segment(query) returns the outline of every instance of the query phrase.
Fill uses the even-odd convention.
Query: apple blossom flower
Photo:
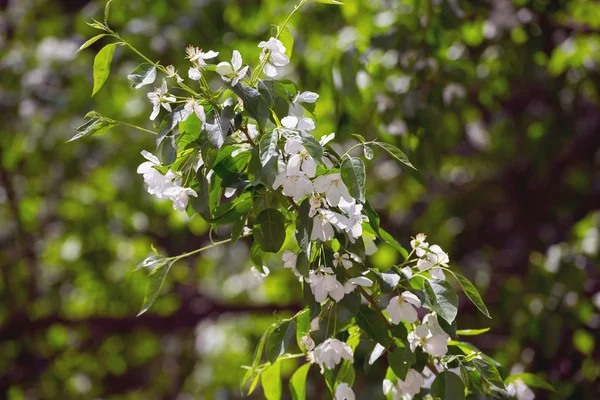
[[[337,267],[341,265],[346,269],[350,269],[353,265],[351,260],[350,259],[350,255],[346,253],[345,254],[341,254],[337,252],[332,256],[334,257],[333,262],[334,267]]]
[[[179,83],[183,82],[183,80],[178,74],[173,65],[170,65],[166,67],[166,69],[167,77],[175,79],[177,83]]]
[[[427,248],[423,256],[418,260],[416,265],[419,270],[423,270],[437,266],[442,266],[442,264],[447,264],[449,260],[448,254],[443,251],[440,246],[434,245]],[[430,270],[430,274],[434,277],[440,279],[445,279],[445,277],[442,268],[434,268]]]
[[[293,115],[289,115],[281,119],[281,125],[288,130],[295,131],[311,131],[315,129],[315,124],[312,119],[307,117],[299,118]],[[288,152],[287,148],[285,152]],[[293,151],[294,153],[298,151]]]
[[[172,111],[170,104],[176,101],[175,97],[169,95],[166,80],[163,78],[163,82],[160,88],[155,88],[153,92],[149,92],[147,95],[153,106],[153,110],[150,117],[150,120],[153,120],[158,116],[160,109],[161,104],[163,108],[170,112]]]
[[[351,347],[347,344],[337,339],[330,338],[319,344],[311,353],[313,362],[321,366],[321,373],[323,373],[325,368],[332,370],[334,369],[336,365],[340,363],[342,359],[353,361],[353,353]]]
[[[316,214],[313,218],[313,227],[311,233],[311,240],[316,240],[318,239],[324,242],[331,240],[335,234],[334,226],[341,230],[346,229],[348,218],[336,212],[325,209],[318,209]]]
[[[342,198],[339,205],[341,209],[347,213],[349,217],[347,225],[345,230],[348,234],[348,237],[351,242],[354,243],[356,239],[362,236],[363,231],[362,226],[362,222],[369,219],[362,213],[363,204],[352,204],[348,207],[343,207],[342,203],[346,200]]]
[[[337,279],[336,275],[333,274],[333,270],[327,267],[321,267],[320,271],[310,270],[310,276],[305,280],[309,284],[316,301],[319,303],[323,302],[328,296],[337,302],[339,302],[344,297],[345,293],[344,287]]]
[[[408,291],[404,291],[400,296],[393,297],[386,308],[387,313],[390,317],[390,322],[395,325],[398,325],[401,321],[405,321],[409,323],[414,323],[418,318],[416,307],[421,307],[421,302],[416,295]]]
[[[206,52],[202,52],[202,50],[197,47],[192,46],[188,46],[186,49],[187,57],[198,70],[208,65],[206,60],[214,58],[218,56],[219,52],[217,52],[210,50]]]
[[[319,321],[320,321],[318,316],[311,320],[310,326],[310,330],[311,332],[318,331],[319,329]]]
[[[342,198],[349,203],[353,203],[354,201],[342,179],[340,173],[332,173],[334,174],[323,175],[316,178],[314,182],[315,190],[319,193],[324,193],[329,204],[334,207],[338,206]]]
[[[328,135],[323,136],[319,141],[319,143],[322,145],[320,146],[324,146],[335,138],[335,133],[333,132]]]
[[[412,240],[411,240],[410,244],[413,250],[414,250],[417,257],[421,257],[426,253],[429,246],[429,244],[425,241],[426,239],[426,235],[422,233],[420,233],[416,235],[416,237]]]
[[[506,390],[509,396],[516,397],[517,400],[533,400],[535,397],[535,395],[531,389],[524,383],[522,379],[518,379],[510,383],[506,386]]]
[[[440,357],[445,356],[448,350],[447,346],[448,336],[447,334],[432,334],[427,325],[423,324],[417,327],[415,331],[410,331],[407,338],[412,352],[414,352],[417,346],[422,346],[423,350],[434,357]]]
[[[282,186],[282,193],[287,196],[292,196],[293,200],[296,202],[313,193],[313,184],[303,172],[299,171],[293,175],[288,175],[287,171],[284,170],[277,175],[273,184],[273,189],[277,189]]]
[[[301,93],[299,91],[298,93],[290,105],[289,111],[289,115],[300,117],[305,113],[301,104],[310,104],[316,102],[319,96],[318,94],[310,91],[306,91]]]
[[[173,186],[165,189],[163,193],[170,198],[173,202],[173,209],[180,211],[185,211],[188,203],[189,196],[197,197],[197,193],[193,189],[189,188],[184,188],[180,186]]]
[[[272,36],[268,41],[261,41],[258,46],[258,47],[263,49],[261,53],[260,59],[264,64],[264,73],[269,77],[275,77],[277,74],[277,67],[282,67],[288,64],[290,60],[285,53],[286,49],[282,42]]]
[[[270,270],[268,267],[264,266],[262,268],[264,272],[259,271],[256,267],[252,266],[251,268],[251,272],[258,282],[264,282],[264,279],[270,274]]]
[[[335,396],[335,400],[355,400],[355,395],[353,391],[349,385],[345,383],[339,383],[336,389]]]
[[[283,253],[282,258],[284,262],[284,268],[286,268],[291,269],[295,276],[301,278],[302,276],[299,272],[296,267],[297,261],[297,254],[291,251],[287,250]]]
[[[325,200],[326,199],[322,198],[319,194],[314,195],[314,193],[309,199],[310,209],[308,214],[311,218],[315,216],[319,208],[326,207]]]
[[[313,339],[311,337],[309,333],[308,333],[301,337],[300,343],[303,347],[304,346],[307,351],[312,351],[315,347],[315,343]]]
[[[420,373],[413,369],[409,369],[404,380],[398,379],[396,383],[394,383],[387,379],[383,381],[383,391],[385,395],[392,393],[393,400],[409,400],[413,398],[413,396],[419,393],[424,383],[424,378]]]
[[[358,276],[360,277],[350,278],[344,285],[344,290],[345,294],[346,294],[350,293],[356,289],[356,286],[371,287],[374,283],[369,279],[363,276]]]
[[[203,128],[206,121],[206,115],[203,107],[194,99],[190,98],[186,102],[184,109],[187,113],[191,114],[193,112],[202,122],[202,126]]]
[[[227,82],[231,82],[231,86],[235,86],[246,74],[248,70],[249,66],[242,67],[242,58],[240,52],[234,49],[232,57],[231,63],[226,62],[222,62],[218,64],[216,68],[216,72],[220,75],[223,80]]]

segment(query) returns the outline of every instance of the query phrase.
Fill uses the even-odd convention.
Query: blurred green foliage
[[[452,265],[474,280],[484,295],[494,320],[488,322],[461,298],[460,326],[493,329],[474,343],[512,370],[539,373],[557,387],[556,393],[539,394],[551,399],[597,399],[600,395],[600,349],[596,341],[600,321],[599,236],[600,222],[600,134],[600,5],[595,1],[491,0],[483,3],[458,0],[347,0],[343,8],[311,4],[290,22],[296,45],[288,73],[305,89],[320,93],[317,136],[335,131],[342,147],[353,143],[352,133],[388,141],[405,150],[421,175],[404,172],[382,154],[371,161],[368,191],[386,229],[403,242],[422,230],[449,252]],[[288,271],[274,258],[269,265],[273,273],[262,285],[250,274],[249,240],[209,251],[192,261],[174,265],[162,295],[148,315],[137,318],[147,279],[132,269],[151,252],[151,244],[171,256],[209,244],[208,227],[200,218],[190,219],[147,194],[136,171],[142,149],[152,149],[153,137],[119,126],[103,137],[65,143],[90,109],[109,117],[148,126],[150,108],[144,93],[130,89],[126,77],[141,61],[133,54],[118,48],[106,86],[91,99],[93,56],[103,46],[101,40],[75,57],[74,52],[94,31],[84,23],[102,14],[102,2],[76,0],[9,1],[0,12],[0,397],[12,399],[145,399],[240,398],[239,383],[261,333],[270,325],[274,310],[283,318],[298,309],[301,296]],[[175,4],[165,0],[116,2],[111,10],[111,25],[147,55],[177,65],[185,75],[184,48],[189,44],[227,53],[236,47],[250,64],[258,62],[257,44],[290,12],[293,2],[182,0]],[[356,379],[355,390],[365,398],[381,398],[381,372],[376,365]],[[382,269],[388,268],[395,256],[384,248],[370,262]],[[308,398],[321,398],[325,391],[310,369]],[[367,357],[370,349],[358,346],[357,357]],[[292,359],[282,364],[284,375],[292,370]]]

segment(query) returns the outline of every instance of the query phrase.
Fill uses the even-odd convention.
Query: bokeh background
[[[290,22],[295,41],[292,63],[285,73],[306,90],[318,91],[317,136],[336,131],[339,145],[352,145],[352,132],[390,142],[403,149],[421,172],[419,179],[379,153],[370,163],[368,185],[372,203],[382,216],[382,225],[405,244],[419,231],[450,253],[451,265],[477,283],[494,319],[488,321],[462,297],[458,323],[461,328],[492,327],[490,332],[471,341],[505,365],[507,371],[536,372],[556,386],[556,393],[538,393],[538,399],[600,399],[600,282],[599,275],[600,211],[600,3],[594,0],[491,0],[474,2],[459,0],[347,0],[345,7],[309,4]],[[284,316],[301,308],[301,290],[277,258],[270,261],[271,274],[262,285],[250,274],[249,241],[221,247],[174,266],[161,296],[149,313],[137,318],[148,278],[134,266],[149,254],[151,244],[171,256],[209,244],[207,223],[173,211],[169,202],[156,200],[146,193],[136,168],[143,160],[140,150],[153,150],[153,137],[121,126],[102,136],[66,143],[89,110],[150,128],[150,107],[144,92],[131,90],[125,76],[142,61],[118,48],[107,85],[91,99],[93,58],[103,40],[75,56],[76,49],[96,32],[85,22],[102,16],[104,2],[80,0],[3,0],[0,9],[0,399],[241,399],[239,384],[256,343],[276,314]],[[240,49],[245,61],[256,65],[258,45],[291,10],[294,2],[277,0],[127,0],[115,0],[110,25],[151,58],[175,65],[186,75],[185,47],[190,44],[222,52],[219,61],[228,60],[232,48]],[[381,398],[382,368],[375,365],[365,373],[358,367],[355,388],[360,398]],[[385,270],[397,260],[394,252],[384,246],[369,262]],[[326,398],[316,367],[309,374],[309,398]],[[358,347],[359,358],[368,356],[369,348]],[[297,360],[290,360],[283,371],[292,371]],[[252,396],[262,398],[260,387]]]

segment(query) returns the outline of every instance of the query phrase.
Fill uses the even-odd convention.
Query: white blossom
[[[421,301],[412,292],[405,291],[399,296],[393,297],[386,308],[387,313],[390,317],[390,322],[395,325],[398,325],[401,321],[405,321],[409,323],[414,323],[418,318],[417,312],[416,308],[421,307]]]
[[[326,207],[325,200],[326,199],[322,198],[319,194],[316,195],[314,195],[310,196],[309,201],[310,207],[309,214],[308,214],[311,218],[315,216],[319,208]]]
[[[301,337],[300,343],[303,347],[304,346],[307,351],[312,351],[315,347],[315,343],[311,336],[308,333]]]
[[[180,186],[173,186],[165,189],[163,193],[173,201],[173,208],[178,211],[185,211],[188,203],[189,196],[197,197],[197,193],[193,189],[189,188],[184,188]]]
[[[363,232],[362,225],[363,221],[368,219],[362,212],[363,204],[352,204],[347,208],[342,205],[345,201],[343,197],[340,201],[340,208],[346,212],[349,216],[347,225],[345,230],[348,234],[348,238],[353,244],[357,238],[361,237]]]
[[[177,83],[179,83],[183,82],[183,80],[178,74],[173,65],[170,65],[166,67],[166,69],[167,77],[175,79]]]
[[[332,256],[334,257],[333,262],[334,267],[342,266],[347,269],[350,269],[353,265],[351,260],[350,259],[350,255],[346,253],[345,254],[341,254],[337,252]]]
[[[328,135],[323,136],[319,141],[319,143],[322,145],[320,146],[324,146],[335,138],[335,133],[333,132]]]
[[[334,211],[320,208],[322,209],[318,209],[313,219],[313,226],[311,234],[311,240],[316,240],[318,239],[324,242],[331,240],[335,233],[334,226],[341,230],[346,229],[348,218]]]
[[[409,369],[404,380],[398,379],[396,383],[394,383],[387,379],[383,381],[383,391],[385,395],[392,393],[393,400],[411,400],[413,396],[419,393],[424,383],[424,378],[420,373],[413,369]]]
[[[347,281],[344,285],[344,291],[346,294],[351,293],[354,289],[355,291],[356,286],[371,287],[373,283],[371,280],[363,276],[359,276],[359,277],[352,278]]]
[[[299,91],[298,93],[290,105],[289,114],[294,116],[301,117],[304,113],[303,107],[300,105],[303,104],[314,103],[318,99],[319,95],[316,93],[307,91],[300,93]]]
[[[318,331],[319,329],[319,318],[318,316],[311,320],[310,326],[310,330],[311,332]]]
[[[291,251],[287,250],[283,253],[282,258],[284,262],[284,268],[286,268],[291,269],[295,276],[299,277],[303,277],[302,276],[299,272],[296,267],[297,261],[297,254]]]
[[[290,130],[305,131],[310,131],[315,129],[315,125],[314,121],[310,118],[307,117],[299,118],[295,116],[291,115],[282,118],[281,123],[284,127]]]
[[[277,74],[277,67],[283,67],[289,63],[289,59],[285,53],[286,49],[282,42],[272,36],[268,41],[261,41],[257,47],[262,48],[261,57],[260,55],[261,62],[264,62],[264,74],[270,77],[275,77]]]
[[[329,296],[338,303],[344,297],[345,293],[344,286],[338,281],[336,276],[330,268],[325,267],[318,271],[310,270],[310,276],[306,280],[309,284],[316,301],[320,303],[324,301]]]
[[[355,400],[355,395],[353,391],[349,385],[345,383],[339,383],[336,389],[335,396],[335,400]]]
[[[202,52],[202,50],[196,47],[188,46],[186,50],[188,57],[194,66],[199,70],[207,65],[206,60],[211,59],[217,57],[219,53],[214,51],[210,50],[206,52]]]
[[[414,352],[417,346],[422,346],[423,350],[434,357],[443,357],[448,352],[447,343],[449,336],[440,329],[441,333],[434,328],[436,334],[432,333],[428,326],[424,324],[417,326],[415,331],[409,332],[408,339],[411,350]]]
[[[203,107],[194,99],[191,98],[186,101],[184,108],[187,113],[190,114],[193,112],[202,122],[202,127],[206,121],[206,115]]]
[[[160,110],[161,104],[164,109],[170,112],[172,111],[170,104],[176,101],[175,97],[169,95],[166,80],[163,78],[163,82],[160,88],[155,88],[153,92],[149,92],[147,95],[153,106],[153,110],[150,117],[150,120],[154,120],[158,115]]]
[[[433,245],[428,247],[423,256],[418,260],[416,265],[419,270],[424,270],[436,266],[443,266],[440,264],[449,264],[449,259],[448,254],[443,251],[439,245]],[[445,279],[445,277],[442,268],[435,267],[429,271],[432,276],[439,279]]]
[[[266,277],[270,274],[270,270],[268,267],[264,266],[262,268],[264,272],[259,271],[255,266],[251,267],[251,272],[253,275],[257,280],[258,281],[262,283]]]
[[[426,239],[426,235],[422,233],[420,233],[416,235],[415,239],[411,240],[410,244],[413,250],[414,250],[417,257],[422,257],[426,252],[429,246],[429,244],[425,241]]]
[[[293,200],[297,202],[306,196],[313,193],[313,184],[303,172],[299,171],[294,175],[289,175],[285,169],[277,175],[273,184],[273,189],[277,189],[282,186],[282,193],[287,196],[292,196]]]
[[[315,190],[319,193],[324,193],[329,204],[334,207],[338,206],[342,198],[349,203],[353,203],[354,201],[342,179],[340,173],[332,173],[334,174],[323,175],[316,178],[314,182]]]
[[[235,86],[246,74],[248,70],[249,66],[242,67],[242,58],[240,52],[234,49],[232,57],[231,63],[226,62],[222,62],[217,65],[216,70],[224,81],[231,82],[231,86]]]
[[[516,397],[517,400],[533,400],[535,397],[535,395],[531,389],[524,383],[522,379],[518,379],[513,382],[509,383],[506,388],[506,390],[509,396]]]
[[[194,67],[190,67],[188,71],[188,77],[193,80],[196,81],[200,80],[202,76],[200,71],[198,68]]]
[[[353,361],[353,353],[351,347],[347,344],[336,339],[331,338],[326,340],[315,348],[311,353],[312,355],[312,360],[317,364],[321,366],[321,373],[323,373],[325,368],[332,370],[334,369],[336,365],[340,363],[342,359]]]

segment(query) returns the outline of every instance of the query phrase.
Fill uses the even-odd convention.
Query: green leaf
[[[303,336],[310,331],[310,324],[311,320],[310,315],[310,311],[307,307],[303,311],[299,312],[296,316],[296,339],[298,347],[302,347],[300,343]]]
[[[403,380],[406,379],[406,375],[411,366],[415,363],[416,359],[416,355],[407,347],[396,347],[392,352],[388,354],[388,362],[390,367],[393,371],[397,377]]]
[[[462,336],[475,336],[480,335],[489,331],[490,330],[489,326],[488,328],[479,329],[475,329],[457,330],[456,333],[457,335]]]
[[[167,261],[162,257],[158,255],[152,255],[147,258],[141,262],[137,265],[134,271],[137,271],[143,268],[149,269],[148,270],[149,274],[150,273],[155,269],[161,265],[166,263]]]
[[[290,59],[292,56],[293,48],[294,44],[294,40],[293,36],[290,31],[287,27],[286,27],[279,31],[279,39],[285,47],[286,49],[285,53]]]
[[[465,366],[461,363],[460,364],[460,373],[461,379],[465,388],[469,388],[470,384],[470,376],[468,371]]]
[[[353,385],[355,379],[356,373],[352,362],[348,360],[343,360],[337,375],[336,376],[336,382],[339,383],[343,382],[348,384],[349,386]]]
[[[298,368],[294,373],[291,378],[289,384],[290,391],[292,396],[292,400],[306,400],[306,385],[307,375],[311,365],[310,363],[307,363]]]
[[[253,374],[255,373],[261,361],[267,337],[268,337],[271,330],[271,328],[264,332],[259,341],[255,349],[253,356],[252,370]]]
[[[133,72],[126,77],[131,81],[131,87],[138,89],[143,86],[151,84],[155,81],[157,73],[155,65],[148,63],[142,63],[132,71]]]
[[[477,371],[481,374],[482,378],[491,384],[501,389],[505,389],[505,385],[497,369],[493,364],[486,360],[482,358],[474,358],[471,362]]]
[[[401,163],[415,170],[417,170],[412,164],[409,160],[405,153],[396,147],[388,143],[382,142],[372,142],[387,151],[392,157]]]
[[[323,154],[323,149],[320,143],[315,137],[308,133],[304,131],[300,131],[299,134],[301,140],[304,146],[309,154],[315,161],[320,162],[322,158]]]
[[[310,205],[309,201],[305,200],[300,206],[300,210],[298,211],[296,219],[295,232],[295,237],[298,244],[301,249],[308,255],[310,255],[310,251],[311,241],[310,239],[313,225],[313,219],[309,217]]]
[[[309,277],[309,272],[310,262],[307,255],[303,251],[299,253],[298,253],[297,257],[296,266],[297,271],[304,277],[307,278]]]
[[[165,281],[166,277],[172,266],[174,262],[168,262],[161,265],[155,267],[149,275],[150,281],[147,287],[146,292],[141,310],[138,314],[138,317],[148,311],[155,301],[159,295]]]
[[[93,73],[93,78],[94,82],[92,96],[94,96],[101,88],[107,79],[110,73],[110,66],[114,53],[118,44],[112,43],[105,46],[99,51],[94,60]]]
[[[267,164],[272,157],[276,157],[278,154],[277,146],[278,140],[278,134],[276,130],[271,131],[266,133],[260,138],[259,146],[261,165],[264,166]]]
[[[460,377],[454,373],[448,371],[444,371],[438,375],[432,384],[431,389],[431,395],[442,400],[465,400],[465,387]]]
[[[269,116],[269,107],[267,101],[263,98],[258,90],[238,82],[236,85],[230,88],[243,102],[245,111],[253,118],[256,120],[260,131],[264,131],[264,127]]]
[[[363,136],[359,134],[354,133],[350,135],[352,136],[360,142],[365,144],[366,140]]]
[[[313,0],[314,2],[326,4],[339,5],[343,5],[345,4],[341,1],[337,0]]]
[[[405,260],[408,258],[408,254],[407,250],[396,241],[391,234],[390,234],[385,230],[381,227],[379,227],[379,237],[391,246],[402,255]]]
[[[348,157],[343,160],[340,167],[342,180],[348,188],[350,195],[361,202],[365,202],[365,183],[366,175],[365,166],[362,160],[357,157]]]
[[[371,338],[385,347],[389,346],[391,344],[391,340],[389,336],[387,326],[379,313],[372,309],[364,305],[362,305],[356,317],[356,321],[359,327],[368,334]]]
[[[544,379],[534,374],[530,373],[517,373],[519,374],[514,374],[507,377],[504,382],[507,384],[514,382],[520,379],[528,386],[535,387],[552,391],[555,391],[554,387]]]
[[[491,319],[488,309],[479,293],[473,284],[466,278],[460,274],[448,269],[443,270],[448,271],[456,278],[465,294],[474,305],[479,309],[482,314]]]
[[[458,296],[450,284],[444,280],[434,279],[424,280],[424,291],[426,303],[428,305],[442,318],[450,324],[453,322],[456,317],[458,309]]]
[[[366,159],[371,160],[373,159],[374,155],[373,149],[369,146],[364,145],[363,148],[364,155]]]
[[[76,53],[83,50],[87,48],[97,41],[103,37],[107,36],[106,32],[102,34],[99,34],[91,38],[81,45],[79,49],[78,49]]]
[[[262,372],[261,377],[261,382],[263,389],[264,395],[267,400],[280,400],[282,395],[281,367],[281,362],[276,362],[276,363],[268,367]]]
[[[295,337],[296,323],[293,321],[284,321],[271,331],[267,339],[266,348],[267,359],[273,364],[275,363],[278,357],[286,351],[291,341]]]
[[[88,120],[83,124],[76,128],[77,134],[66,142],[71,142],[78,139],[88,136],[93,135],[100,135],[105,133],[113,127],[119,124],[115,122],[104,118],[98,114],[94,112],[92,112],[93,117]]]
[[[285,240],[286,235],[285,224],[285,218],[282,213],[275,209],[265,209],[258,215],[253,231],[253,235],[263,251],[277,253],[281,248]]]
[[[178,124],[186,119],[190,114],[185,110],[184,106],[179,106],[172,112],[166,115],[161,122],[160,128],[156,138],[156,142],[157,148],[166,137]]]
[[[208,118],[205,125],[207,138],[208,140],[215,149],[220,149],[223,145],[231,127],[231,121],[235,116],[235,112],[231,106],[227,106],[219,114],[215,112]]]

